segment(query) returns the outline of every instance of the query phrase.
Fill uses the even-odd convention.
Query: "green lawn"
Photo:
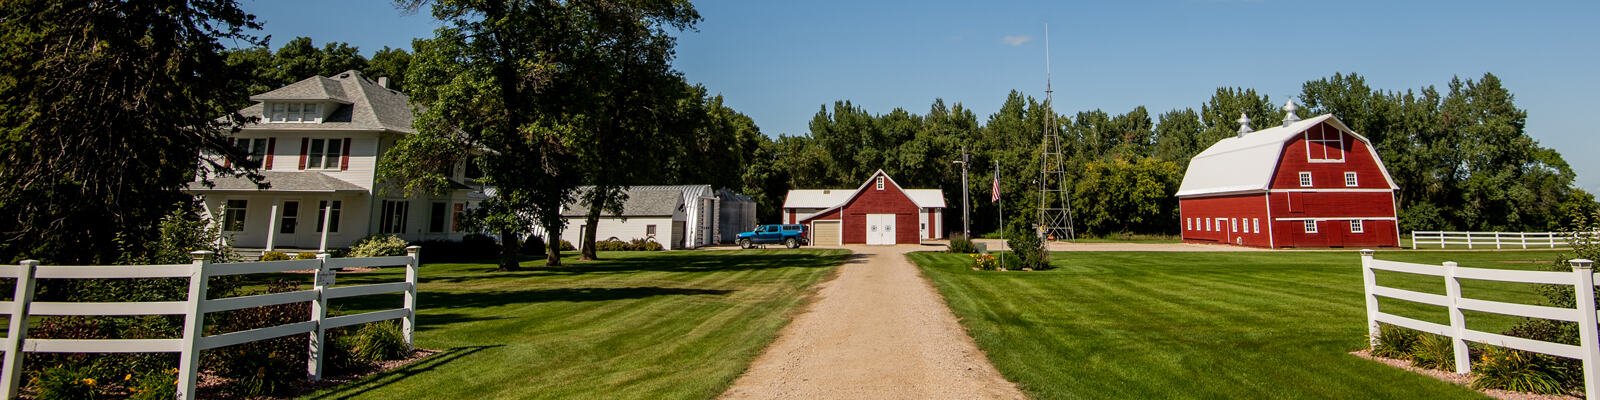
[[[560,268],[530,267],[543,261],[528,261],[529,271],[492,273],[493,264],[427,264],[421,268],[417,346],[445,351],[413,365],[319,393],[311,397],[391,399],[498,398],[592,398],[623,399],[712,398],[723,392],[773,338],[812,287],[848,257],[844,250],[747,250],[738,252],[694,251],[643,253],[601,253],[609,261],[571,262]],[[342,313],[394,307],[400,298],[371,296],[358,303],[334,304]],[[399,280],[401,271],[395,268],[374,273],[340,275],[340,285]]]
[[[1346,354],[1366,346],[1365,311],[1358,253],[1340,252],[1184,253],[1053,253],[1055,270],[1039,272],[972,272],[964,254],[917,253],[911,254],[1001,372],[1035,398],[1483,398],[1476,392]],[[1528,269],[1556,260],[1557,252],[1434,252],[1380,251],[1377,258],[1420,263],[1455,261],[1468,267]],[[1539,299],[1530,285],[1464,282],[1464,293],[1479,298],[1537,303]],[[1380,273],[1379,284],[1443,294],[1443,278]],[[1385,312],[1447,323],[1444,310],[1400,301],[1382,303]],[[1515,324],[1516,319],[1469,313],[1468,327],[1495,332]]]

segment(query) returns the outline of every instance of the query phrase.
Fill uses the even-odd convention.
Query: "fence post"
[[[1371,348],[1375,348],[1380,342],[1380,331],[1376,316],[1378,312],[1378,299],[1374,293],[1376,285],[1375,273],[1371,268],[1371,264],[1374,258],[1375,251],[1371,249],[1362,249],[1360,252],[1361,256],[1366,308],[1366,323],[1369,333],[1369,343]]]
[[[325,275],[335,274],[327,265],[328,254],[324,252],[316,255],[318,262],[318,267],[314,274],[313,289],[315,293],[315,299],[311,304],[310,320],[317,325],[309,334],[308,357],[307,373],[312,381],[320,381],[322,377],[326,332],[322,322],[326,316],[327,300],[324,296],[326,279]]]
[[[36,283],[34,277],[38,264],[37,260],[25,260],[20,263],[13,300],[13,307],[9,319],[9,330],[5,342],[5,358],[3,362],[4,375],[0,377],[0,389],[4,390],[4,399],[14,399],[18,397],[24,355],[23,346],[28,330],[28,315]]]
[[[1501,244],[1502,244],[1501,240],[1502,232],[1496,231],[1495,233],[1494,231],[1496,249],[1502,249]]]
[[[1457,275],[1458,264],[1454,262],[1445,262],[1446,274],[1446,289],[1449,302],[1449,315],[1452,331],[1452,340],[1457,373],[1462,375],[1469,374],[1471,370],[1468,344],[1463,338],[1465,334],[1465,327],[1464,314],[1458,306],[1458,302],[1462,297],[1460,284]]]
[[[1577,307],[1579,311],[1579,331],[1583,356],[1582,360],[1586,397],[1590,399],[1600,399],[1600,364],[1600,342],[1596,342],[1600,334],[1600,329],[1597,325],[1594,278],[1592,269],[1593,261],[1585,259],[1576,259],[1568,261],[1576,276],[1577,283],[1575,289]]]
[[[207,296],[208,280],[205,271],[214,253],[210,251],[196,251],[191,253],[193,265],[190,278],[183,335],[183,345],[180,357],[176,398],[182,400],[197,399],[196,388],[201,352],[199,339],[203,336],[204,313],[200,312],[200,306]]]
[[[414,348],[413,338],[415,327],[418,276],[420,264],[420,246],[410,246],[406,248],[410,259],[407,264],[406,275],[407,288],[404,294],[403,306],[408,311],[402,322],[402,334],[408,352]]]

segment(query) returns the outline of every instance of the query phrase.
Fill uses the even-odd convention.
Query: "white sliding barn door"
[[[895,245],[895,214],[866,214],[867,226],[867,235],[866,244],[871,245]]]

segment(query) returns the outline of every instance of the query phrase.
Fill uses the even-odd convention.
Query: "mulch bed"
[[[362,369],[337,371],[325,371],[322,381],[312,381],[308,379],[302,379],[298,381],[295,389],[285,396],[238,397],[221,390],[230,383],[229,379],[202,373],[197,386],[198,398],[211,399],[258,400],[295,398],[313,393],[317,391],[355,382],[367,377],[399,368],[441,353],[441,351],[417,348],[409,356],[403,359],[379,362]]]
[[[1471,378],[1466,375],[1459,375],[1452,372],[1433,369],[1422,368],[1413,366],[1411,361],[1374,356],[1370,354],[1370,349],[1364,349],[1350,354],[1367,359],[1380,362],[1390,366],[1425,375],[1443,381],[1470,388]],[[1496,399],[1507,400],[1581,400],[1583,396],[1563,395],[1549,395],[1519,392],[1497,389],[1474,389]]]

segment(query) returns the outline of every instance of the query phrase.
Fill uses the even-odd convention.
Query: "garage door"
[[[812,245],[838,246],[842,245],[841,238],[840,221],[814,221],[812,224]]]

